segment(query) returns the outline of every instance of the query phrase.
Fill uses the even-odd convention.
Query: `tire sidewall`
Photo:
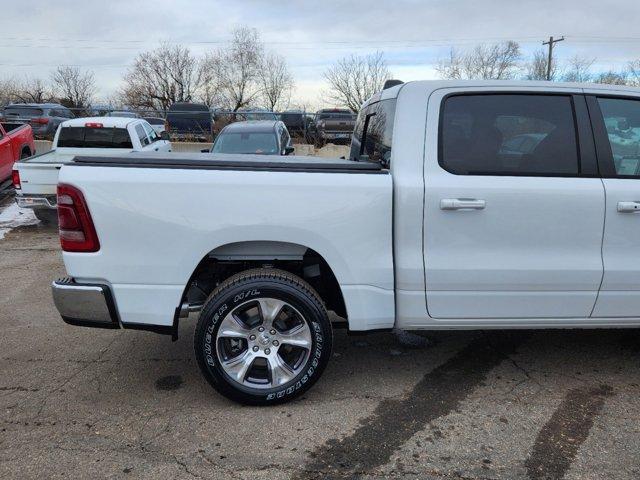
[[[200,315],[195,338],[195,346],[198,362],[206,378],[213,387],[228,398],[247,404],[264,405],[282,403],[300,395],[309,388],[319,377],[327,364],[331,349],[331,330],[325,309],[317,301],[305,291],[290,284],[276,279],[252,279],[243,281],[221,292],[209,301]],[[301,372],[292,380],[283,386],[267,389],[251,388],[240,384],[230,378],[220,364],[217,353],[217,333],[223,320],[229,312],[243,304],[260,298],[275,298],[287,302],[301,314],[310,328],[312,340],[311,352]]]

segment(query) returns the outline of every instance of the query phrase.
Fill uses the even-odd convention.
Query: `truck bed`
[[[125,156],[76,156],[73,163],[79,166],[121,167],[142,168],[187,169],[222,170],[281,171],[355,173],[384,173],[379,163],[369,162],[360,162],[338,158],[327,158],[304,156],[279,156],[188,153],[174,154],[133,153]]]

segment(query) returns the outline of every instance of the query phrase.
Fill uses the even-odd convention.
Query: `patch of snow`
[[[20,208],[14,201],[0,210],[0,240],[4,238],[5,234],[14,228],[22,226],[34,225],[40,221],[36,218],[32,209],[24,208]]]

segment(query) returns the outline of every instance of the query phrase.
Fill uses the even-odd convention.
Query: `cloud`
[[[140,51],[153,48],[163,40],[187,45],[198,55],[227,41],[232,27],[242,24],[257,28],[268,47],[286,56],[299,86],[296,96],[301,100],[315,102],[323,86],[322,73],[326,66],[345,55],[383,51],[394,76],[405,79],[434,78],[433,65],[452,45],[462,49],[476,44],[512,39],[519,41],[527,54],[542,47],[541,42],[551,34],[568,38],[555,50],[561,59],[577,54],[598,59],[596,66],[601,69],[619,68],[630,59],[640,58],[640,36],[637,32],[637,20],[640,16],[640,2],[629,0],[563,0],[514,1],[510,0],[407,0],[385,1],[363,0],[338,1],[264,0],[180,0],[81,2],[74,0],[33,0],[29,2],[5,2],[0,20],[0,66],[3,76],[30,75],[44,77],[59,64],[83,65],[94,70],[100,91],[105,96],[116,89],[126,68]]]

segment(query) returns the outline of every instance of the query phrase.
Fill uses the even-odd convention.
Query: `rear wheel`
[[[258,269],[241,273],[225,281],[209,297],[200,316],[195,335],[195,352],[200,367],[207,380],[218,392],[237,402],[254,405],[265,405],[286,402],[302,394],[316,382],[330,358],[332,343],[331,327],[326,310],[316,292],[303,280],[287,272],[273,269]]]

